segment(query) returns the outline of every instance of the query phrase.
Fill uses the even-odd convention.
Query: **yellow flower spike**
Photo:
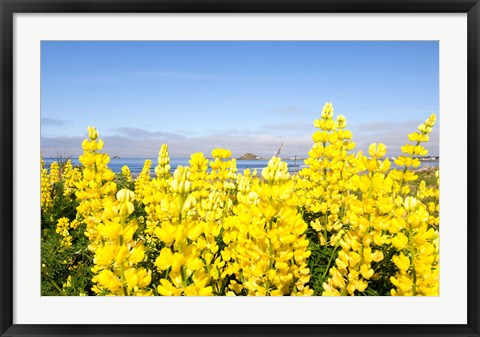
[[[132,178],[130,170],[128,167],[129,166],[123,165],[121,171],[123,176],[125,177],[127,182],[131,182],[132,180]]]
[[[157,178],[164,179],[170,176],[170,160],[168,151],[168,147],[166,144],[162,144],[160,151],[159,150],[158,161],[157,159],[158,164],[155,168],[155,171]]]
[[[71,246],[72,238],[69,233],[69,229],[71,226],[68,218],[63,217],[58,220],[56,229],[56,233],[57,233],[63,236],[61,243],[64,247],[68,247]]]
[[[49,178],[51,185],[60,181],[60,171],[58,162],[54,161],[55,162],[52,162],[50,166],[50,171]]]
[[[171,187],[173,191],[179,194],[185,195],[191,192],[191,181],[188,180],[190,176],[190,172],[188,168],[183,166],[178,166],[174,173],[173,179],[170,184]]]
[[[42,169],[41,172],[41,204],[42,210],[46,210],[47,209],[53,205],[53,202],[51,192],[50,183],[47,169]]]

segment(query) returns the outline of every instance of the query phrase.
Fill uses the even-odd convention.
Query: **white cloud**
[[[364,123],[352,130],[354,139],[357,145],[357,150],[366,151],[370,143],[383,143],[387,146],[388,156],[392,155],[395,156],[401,154],[401,148],[404,144],[409,143],[408,138],[408,134],[416,131],[420,121],[388,122],[390,121],[380,121],[378,122]],[[432,131],[429,142],[422,145],[429,150],[430,155],[439,155],[439,127],[437,124]]]
[[[151,131],[140,128],[132,127],[120,127],[109,130],[117,135],[135,139],[160,139],[185,138],[175,133],[169,133],[157,131]]]
[[[104,151],[111,156],[130,157],[156,157],[162,144],[166,143],[169,147],[169,151],[172,157],[188,157],[195,152],[203,152],[206,156],[210,156],[212,149],[220,147],[230,149],[235,157],[239,157],[248,151],[263,157],[270,157],[276,154],[279,147],[283,142],[282,154],[286,156],[304,155],[312,145],[310,135],[290,137],[258,133],[254,134],[215,134],[207,136],[187,137],[176,135],[165,137],[165,134],[152,132],[144,132],[148,137],[138,137],[139,133],[146,130],[139,129],[137,130],[129,130],[122,135],[108,136],[101,137],[105,143]],[[43,136],[41,140],[41,147],[45,157],[53,157],[58,153],[65,153],[76,157],[82,153],[81,144],[84,137],[70,137],[66,136],[50,137]]]
[[[313,123],[302,121],[293,121],[291,122],[265,124],[261,126],[261,133],[272,133],[276,134],[279,133],[283,134],[287,133],[289,134],[302,135],[314,133],[315,129]]]
[[[140,158],[155,158],[162,144],[166,143],[169,147],[169,151],[172,157],[188,157],[195,152],[202,152],[208,157],[211,153],[212,149],[220,147],[230,149],[235,157],[239,157],[245,153],[250,152],[262,157],[270,157],[276,154],[279,147],[283,143],[282,156],[287,157],[299,156],[305,157],[312,145],[311,135],[316,130],[308,123],[296,121],[289,123],[265,124],[257,130],[242,130],[234,129],[200,136],[154,131],[131,127],[121,127],[112,129],[113,135],[101,137],[105,143],[105,152],[112,156]],[[352,129],[353,135],[353,140],[357,145],[355,151],[361,150],[365,152],[370,144],[374,142],[387,144],[388,156],[395,156],[400,154],[401,146],[408,142],[408,134],[415,131],[418,124],[417,120],[397,123],[393,122],[380,122],[360,124],[356,129]],[[75,137],[65,136],[51,137],[43,136],[41,146],[43,152],[46,157],[54,156],[60,153],[75,156],[82,154],[81,144],[84,137]],[[430,141],[424,146],[429,150],[431,155],[438,155],[439,137],[438,126],[436,126],[431,134]]]
[[[49,126],[64,126],[70,123],[70,121],[55,118],[51,118],[45,117],[46,118],[41,118],[41,125],[42,127]]]

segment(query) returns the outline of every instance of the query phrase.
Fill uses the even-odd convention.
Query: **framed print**
[[[1,50],[2,76],[1,217],[1,336],[74,335],[194,335],[217,334],[268,335],[478,335],[478,185],[479,1],[314,1],[302,3],[279,1],[256,2],[84,1],[6,1],[1,2],[2,27]]]

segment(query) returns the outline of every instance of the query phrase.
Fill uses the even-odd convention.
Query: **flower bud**
[[[116,195],[117,200],[121,202],[126,202],[134,199],[134,192],[131,191],[127,189],[123,189],[119,191],[118,191]]]
[[[435,124],[436,119],[436,115],[435,114],[431,114],[427,120],[425,121],[425,125],[429,127],[433,127]]]
[[[328,102],[324,105],[322,112],[322,115],[321,115],[323,119],[329,119],[333,118],[333,111],[334,111],[332,103]]]
[[[416,198],[410,196],[406,198],[405,198],[404,202],[404,206],[407,211],[413,211],[415,210],[417,206],[417,202]]]
[[[346,119],[344,115],[338,115],[337,117],[338,127],[342,129],[346,127],[347,125]]]
[[[88,130],[88,135],[91,140],[93,140],[97,139],[99,135],[95,127],[90,127],[89,125]]]

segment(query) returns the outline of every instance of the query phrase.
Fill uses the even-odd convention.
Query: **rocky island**
[[[258,156],[254,154],[250,153],[245,153],[245,154],[238,158],[237,160],[259,160],[262,159]]]

